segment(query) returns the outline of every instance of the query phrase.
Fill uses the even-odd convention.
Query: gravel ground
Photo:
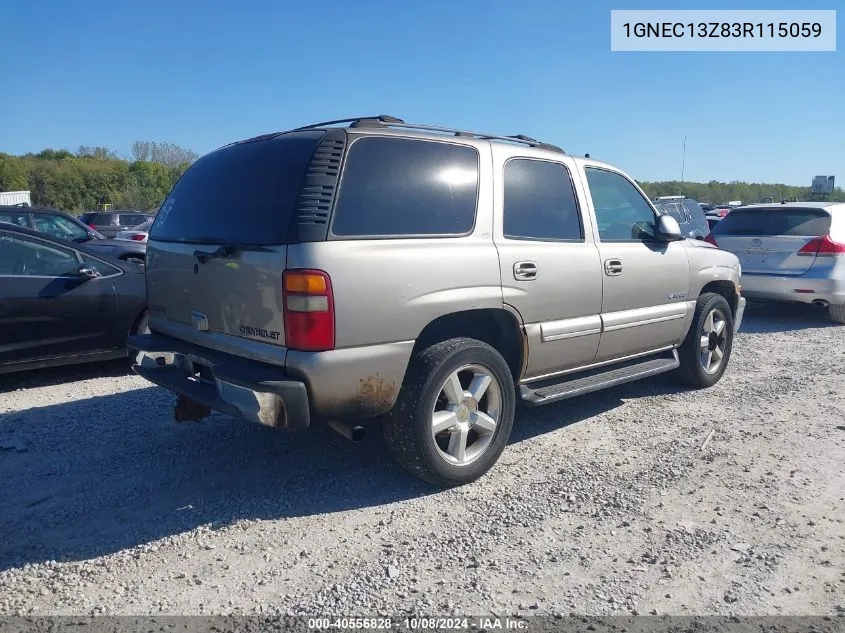
[[[443,493],[405,476],[385,455],[377,432],[357,446],[325,428],[290,436],[216,415],[200,424],[171,422],[172,396],[113,364],[31,373],[0,380],[0,614],[290,614],[399,615],[404,613],[525,615],[535,613],[630,614],[832,614],[845,612],[845,328],[831,325],[823,312],[799,307],[751,305],[726,377],[713,389],[690,393],[663,376],[539,409],[519,409],[511,443],[492,472],[474,484]]]

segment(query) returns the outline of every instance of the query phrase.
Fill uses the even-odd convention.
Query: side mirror
[[[96,269],[86,267],[82,264],[78,269],[78,274],[80,278],[87,279],[92,279],[102,276]]]
[[[657,220],[656,231],[656,238],[661,241],[667,242],[678,241],[683,238],[678,221],[674,218],[668,215],[660,215]]]

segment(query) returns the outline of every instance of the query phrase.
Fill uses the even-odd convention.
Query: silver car
[[[115,239],[128,240],[145,243],[148,239],[148,234],[153,222],[153,218],[132,228],[120,231],[116,234]]]
[[[845,323],[845,203],[819,202],[792,202],[779,204],[751,205],[735,209],[714,226],[708,241],[734,254],[739,258],[743,271],[743,292],[746,298],[807,303],[822,308],[827,308],[834,322]]]
[[[502,136],[411,124],[385,116],[326,123],[236,142],[202,157],[188,169],[161,207],[150,233],[147,266],[151,333],[130,340],[142,357],[134,371],[178,394],[175,418],[195,421],[215,410],[276,428],[299,429],[321,420],[355,440],[366,430],[363,421],[383,415],[386,445],[404,469],[439,486],[454,486],[477,479],[493,465],[505,447],[514,422],[516,401],[540,406],[671,370],[682,383],[699,388],[713,386],[725,372],[744,309],[738,258],[701,240],[685,240],[676,219],[659,213],[630,176],[609,164],[567,154],[561,148],[523,136]]]

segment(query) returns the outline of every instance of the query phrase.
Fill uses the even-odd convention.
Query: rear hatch
[[[816,258],[814,251],[800,253],[801,249],[814,239],[829,232],[831,222],[829,213],[823,209],[779,206],[735,209],[715,225],[712,231],[712,237],[720,248],[734,253],[739,259],[744,273],[798,276],[805,274],[812,266]]]
[[[147,282],[151,321],[151,329],[202,345],[271,362],[282,362],[285,342],[282,287],[292,215],[303,176],[324,132],[310,131],[265,136],[229,145],[199,159],[180,179],[163,204],[150,230],[147,254]]]

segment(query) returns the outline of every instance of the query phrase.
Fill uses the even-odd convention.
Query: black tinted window
[[[478,184],[478,154],[473,148],[446,143],[395,138],[362,138],[350,145],[332,225],[332,234],[340,236],[456,235],[470,232],[474,224]]]
[[[503,232],[506,237],[545,240],[575,240],[583,238],[580,216],[569,172],[563,165],[543,161],[526,159],[513,159],[506,163],[504,169],[504,209]]]
[[[831,221],[829,213],[816,209],[793,209],[775,208],[773,209],[740,209],[732,211],[716,225],[713,231],[713,235],[792,236],[820,236],[829,233]]]
[[[114,224],[114,220],[115,216],[112,214],[96,214],[92,223],[96,225],[105,226]]]
[[[317,131],[289,133],[265,139],[237,143],[206,155],[193,164],[173,188],[157,215],[150,232],[151,238],[168,241],[253,244],[282,244],[287,241],[290,218],[304,173],[323,133]]]

